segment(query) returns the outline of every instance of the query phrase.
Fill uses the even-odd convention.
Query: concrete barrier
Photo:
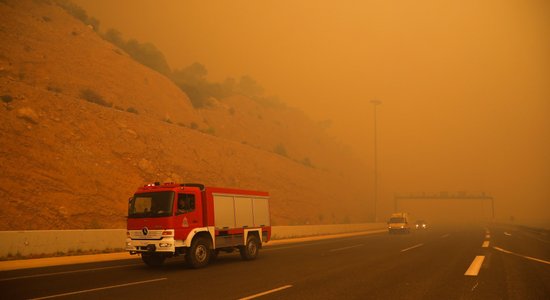
[[[97,251],[120,250],[124,249],[126,236],[126,229],[91,229],[89,230],[47,230],[25,231],[0,231],[0,258],[11,257],[22,257],[42,255],[63,254],[73,253],[76,254],[83,252]]]
[[[39,256],[49,256],[57,254],[61,255],[108,251],[121,251],[125,248],[126,229],[90,229],[88,230],[47,230],[25,231],[0,231],[0,258]],[[295,226],[272,226],[272,240],[322,235],[357,232],[387,228],[385,223],[368,223],[364,224],[313,225]]]

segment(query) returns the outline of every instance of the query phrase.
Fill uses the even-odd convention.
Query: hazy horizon
[[[126,37],[153,43],[165,56],[172,69],[180,69],[197,61],[207,67],[209,80],[222,82],[227,77],[251,76],[265,88],[268,95],[277,95],[285,102],[304,111],[315,121],[332,120],[329,132],[347,144],[372,168],[373,162],[373,106],[370,101],[376,99],[383,103],[377,107],[379,187],[379,214],[384,216],[393,209],[393,195],[401,193],[484,192],[495,197],[496,220],[508,220],[512,217],[519,222],[550,224],[550,40],[550,3],[546,1],[421,1],[402,3],[379,1],[251,1],[225,2],[203,1],[133,1],[73,0],[100,21],[100,31],[115,28]],[[372,178],[365,178],[366,184],[372,184]]]

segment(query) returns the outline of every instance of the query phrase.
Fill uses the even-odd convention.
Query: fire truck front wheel
[[[246,245],[240,247],[239,249],[241,256],[244,260],[251,260],[255,259],[258,255],[259,250],[260,246],[260,242],[257,236],[253,235],[249,235],[247,239]]]
[[[149,266],[152,267],[158,267],[162,265],[163,264],[166,257],[162,255],[154,253],[143,253],[141,256],[144,263]]]
[[[199,237],[192,241],[191,247],[187,248],[186,260],[189,265],[194,268],[201,268],[205,266],[209,263],[211,255],[210,243],[205,237]]]

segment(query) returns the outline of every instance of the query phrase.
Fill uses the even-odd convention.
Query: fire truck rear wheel
[[[200,268],[204,267],[209,263],[211,255],[211,250],[210,244],[207,239],[199,237],[193,241],[190,248],[188,248],[186,255],[186,260],[189,265],[194,268]]]
[[[245,246],[241,246],[239,249],[241,256],[244,260],[251,260],[255,259],[258,255],[260,246],[260,242],[257,236],[253,235],[249,235]]]
[[[166,257],[162,255],[153,253],[143,253],[141,256],[144,263],[149,266],[152,267],[157,267],[161,266],[164,262]]]

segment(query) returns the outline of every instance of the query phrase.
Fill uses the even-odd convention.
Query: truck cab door
[[[175,219],[175,239],[179,240],[186,239],[189,232],[198,227],[202,227],[202,200],[198,191],[186,191],[177,193]]]

